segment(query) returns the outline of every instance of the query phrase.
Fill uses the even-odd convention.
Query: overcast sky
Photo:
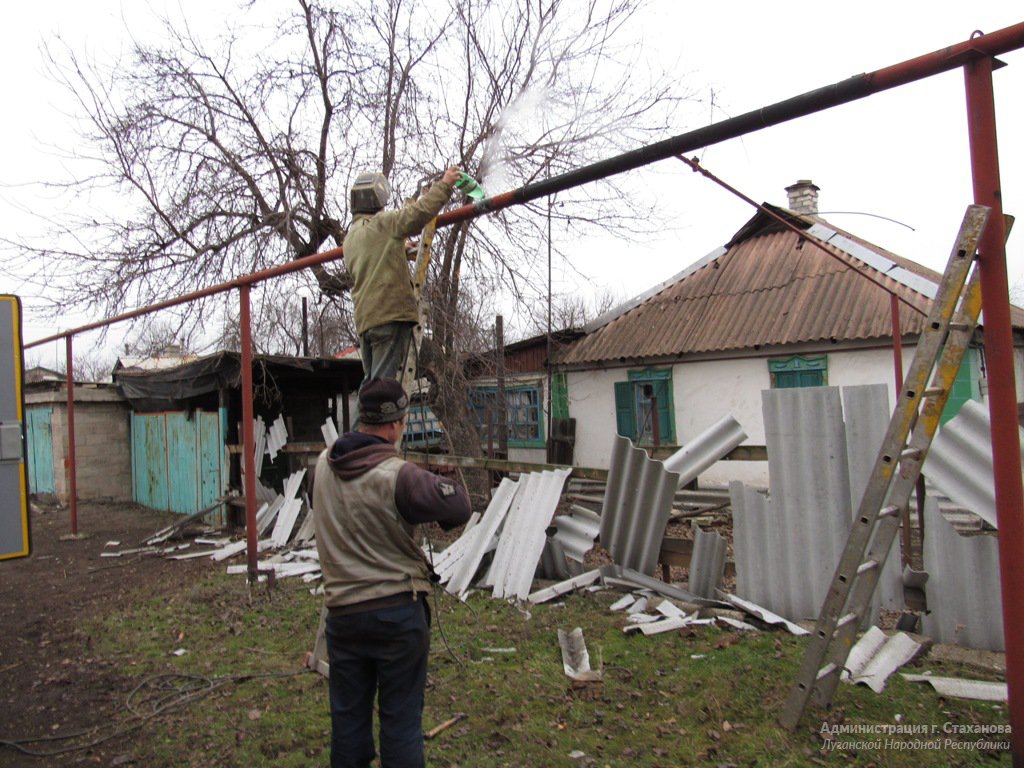
[[[892,251],[942,270],[964,211],[972,199],[962,70],[938,76],[697,152],[706,168],[757,201],[786,204],[784,188],[799,179],[810,179],[820,187],[820,211],[835,224]],[[675,133],[686,131],[966,40],[975,29],[990,32],[1024,21],[1024,6],[1007,0],[832,3],[810,3],[799,6],[745,2],[688,3],[677,0],[653,0],[644,20],[644,52],[678,71],[680,88],[702,99]],[[45,2],[9,4],[0,37],[4,76],[0,84],[5,113],[0,141],[0,224],[8,234],[32,226],[32,210],[49,210],[50,203],[31,187],[14,186],[60,170],[49,144],[68,143],[66,104],[45,75],[40,45],[58,33],[74,47],[100,55],[125,45],[124,16],[136,30],[145,30],[146,16],[138,0],[49,0]],[[593,239],[579,244],[586,257],[576,260],[595,292],[607,288],[622,296],[633,295],[669,277],[723,243],[754,213],[751,208],[674,160],[628,173],[622,185],[645,184],[659,190],[658,208],[675,226],[661,237],[645,243]],[[1024,208],[1024,54],[1020,50],[1000,57],[1008,66],[994,73],[1005,211],[1017,214]],[[57,327],[35,316],[37,285],[0,285],[1,290],[23,295],[26,342],[96,318],[74,318]],[[202,24],[237,6],[228,0],[183,1],[191,20]],[[1024,285],[1024,232],[1017,231],[1007,247],[1010,284]],[[555,292],[577,285],[579,278],[555,268]],[[261,9],[285,4],[285,0],[256,0]]]

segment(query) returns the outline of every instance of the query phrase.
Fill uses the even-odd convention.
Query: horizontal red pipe
[[[226,292],[230,290],[253,285],[268,279],[297,271],[341,258],[344,252],[341,247],[291,261],[183,295],[122,313],[105,319],[87,324],[25,344],[26,348],[36,346],[57,340],[69,335],[76,334],[142,316],[146,314]]]
[[[450,211],[438,217],[439,227],[475,218],[483,214],[530,201],[684,153],[699,149],[813,113],[960,67],[973,58],[998,55],[1024,46],[1024,22],[989,34],[980,36],[907,61],[823,87],[753,111],[707,126],[556,176]]]

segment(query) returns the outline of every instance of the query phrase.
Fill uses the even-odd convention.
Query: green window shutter
[[[631,381],[615,382],[614,387],[617,433],[631,439],[636,439],[636,430],[633,406],[633,387]]]
[[[807,357],[796,355],[789,358],[780,360],[768,360],[772,389],[793,388],[817,386],[825,386],[827,379],[827,359],[825,355]]]
[[[654,382],[654,392],[657,399],[657,413],[660,443],[675,443],[672,414],[672,403],[670,381],[662,379]]]
[[[944,424],[955,416],[966,402],[973,399],[980,401],[979,365],[977,348],[968,348],[965,354],[950,391],[950,394],[939,423]]]
[[[551,415],[553,419],[569,419],[569,411],[567,377],[565,373],[555,373],[552,377],[551,385],[552,389],[551,394]]]

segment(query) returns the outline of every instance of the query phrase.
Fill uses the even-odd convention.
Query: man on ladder
[[[356,330],[359,337],[365,382],[371,379],[401,379],[415,328],[420,321],[418,300],[409,271],[406,240],[422,231],[437,215],[450,198],[461,173],[457,167],[450,167],[421,197],[394,211],[383,210],[390,197],[390,186],[384,174],[372,172],[359,174],[351,188],[350,203],[353,219],[343,243],[344,259],[354,282],[352,293]]]

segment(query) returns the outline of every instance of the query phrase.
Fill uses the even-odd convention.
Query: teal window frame
[[[664,444],[676,444],[676,438],[672,369],[648,369],[628,371],[626,381],[614,382],[614,389],[617,433],[630,439],[638,445],[653,445],[653,422],[649,398],[645,395],[645,386],[651,386],[657,399],[657,414],[659,429],[659,443]]]
[[[508,429],[508,446],[518,448],[543,448],[546,444],[543,405],[543,387],[540,381],[514,383],[505,387],[505,406]],[[476,420],[481,440],[487,440],[486,405],[497,402],[497,386],[477,386],[470,391],[470,405]]]
[[[828,382],[827,371],[827,355],[822,355],[795,355],[783,359],[769,360],[768,365],[771,382],[771,388],[775,389],[809,387],[814,386],[826,386]]]

